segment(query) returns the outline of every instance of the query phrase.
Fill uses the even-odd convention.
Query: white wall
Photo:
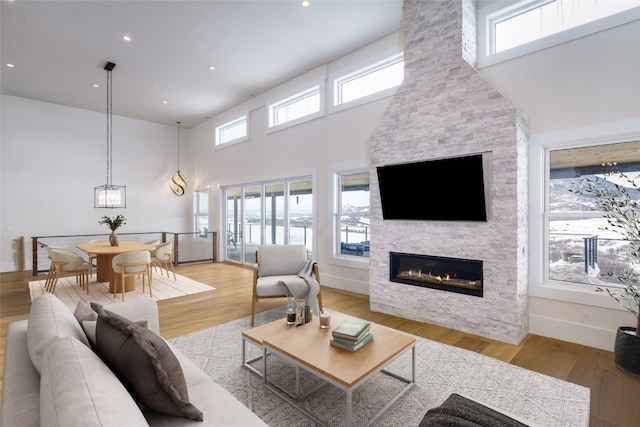
[[[39,236],[108,233],[108,227],[97,223],[103,215],[111,216],[122,213],[127,217],[127,223],[119,232],[137,232],[158,231],[179,232],[190,231],[191,197],[175,197],[168,187],[169,179],[177,168],[177,128],[117,116],[113,116],[113,184],[127,185],[127,209],[93,209],[93,187],[106,184],[106,114],[4,95],[1,99],[1,157],[0,258],[1,271],[12,271],[16,268],[13,240],[20,236],[25,236],[26,269],[31,269],[31,236]],[[189,168],[182,165],[187,181],[192,180]]]
[[[368,162],[368,143],[378,118],[382,116],[388,102],[387,98],[319,118],[297,126],[266,134],[266,111],[264,105],[267,94],[258,100],[253,100],[250,113],[250,140],[214,150],[214,130],[217,123],[215,118],[192,129],[190,133],[190,144],[193,181],[196,188],[210,188],[211,208],[210,226],[212,231],[219,231],[220,219],[217,214],[220,208],[219,187],[301,175],[314,175],[317,219],[314,240],[317,244],[314,254],[322,269],[322,280],[325,285],[368,294],[368,275],[360,269],[346,268],[331,262],[331,208],[332,193],[329,187],[329,171],[334,164],[358,161],[366,166]],[[306,76],[301,76],[300,80],[304,80]]]

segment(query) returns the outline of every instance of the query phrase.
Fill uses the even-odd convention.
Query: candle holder
[[[325,329],[329,329],[330,327],[330,312],[325,310],[320,313],[319,318],[320,328]]]

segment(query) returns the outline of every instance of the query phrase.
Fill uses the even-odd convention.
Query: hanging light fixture
[[[184,195],[186,190],[187,184],[184,178],[181,174],[180,169],[180,126],[181,122],[179,121],[175,123],[177,123],[178,127],[178,168],[176,172],[171,179],[170,187],[174,194],[179,197]]]
[[[107,161],[106,184],[94,188],[94,208],[126,208],[126,186],[112,185],[112,89],[112,72],[116,64],[108,61],[103,69],[107,71]]]

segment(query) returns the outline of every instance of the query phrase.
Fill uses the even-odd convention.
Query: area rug
[[[76,282],[75,277],[64,277],[59,279],[56,288],[55,295],[74,311],[78,301],[103,303],[122,302],[121,294],[117,294],[117,299],[109,291],[109,282],[96,282],[94,275],[89,282],[89,296]],[[177,274],[175,281],[172,274],[169,279],[166,275],[153,274],[153,299],[157,301],[215,290],[212,286],[193,280],[181,275]],[[126,301],[142,298],[149,298],[149,290],[147,285],[146,291],[143,295],[141,279],[136,279],[136,289],[126,293],[125,297]],[[44,280],[29,282],[31,300],[44,293]]]
[[[375,422],[373,426],[417,426],[427,410],[440,405],[453,393],[459,394],[517,419],[531,426],[589,426],[590,389],[525,369],[467,350],[421,338],[416,336],[416,384]],[[242,366],[241,331],[250,328],[250,318],[244,318],[170,340],[173,345],[192,360],[212,378],[271,426],[314,426],[313,422],[264,386],[262,379]],[[395,394],[402,384],[385,374],[379,373],[353,393],[354,425],[363,425],[386,404],[389,396]],[[327,383],[303,400],[304,407],[329,426],[340,426],[345,424],[346,405],[345,392]],[[286,387],[295,385],[295,370],[272,355],[269,359],[270,380]],[[407,352],[390,364],[389,369],[406,377],[411,376],[411,353]],[[257,315],[256,325],[285,317],[284,310],[280,308]],[[311,390],[318,385],[319,380],[304,372],[300,379],[304,390]],[[261,354],[256,346],[247,344],[247,358]],[[261,371],[261,362],[254,366]]]

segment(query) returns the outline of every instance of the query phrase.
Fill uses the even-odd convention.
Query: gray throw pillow
[[[81,301],[80,300],[77,304],[73,314],[80,324],[84,321],[96,321],[98,316],[98,315],[91,307],[88,303]]]
[[[96,348],[98,353],[118,376],[139,403],[153,410],[167,415],[178,416],[198,421],[203,421],[203,413],[189,402],[188,391],[181,365],[165,341],[150,330],[103,308],[100,304],[92,303],[91,306],[98,314],[96,329]]]

